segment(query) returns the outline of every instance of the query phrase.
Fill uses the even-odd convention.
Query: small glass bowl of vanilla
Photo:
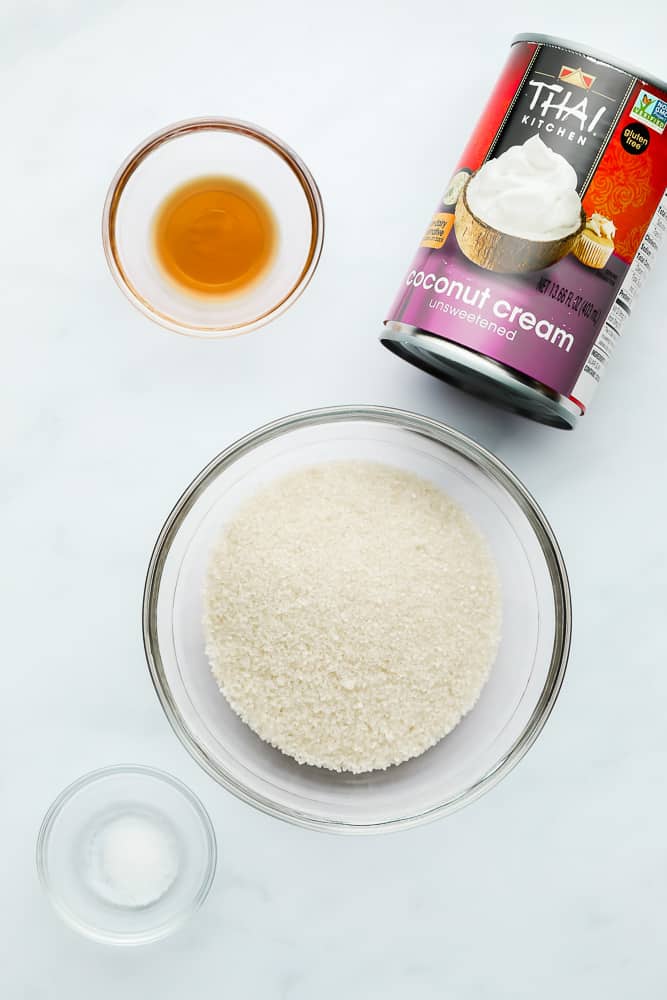
[[[127,157],[111,183],[104,207],[102,234],[106,257],[114,279],[133,304],[145,315],[169,329],[182,334],[212,338],[234,336],[258,328],[285,311],[303,291],[317,267],[323,244],[324,221],[321,195],[307,166],[284,142],[256,125],[224,118],[200,118],[174,124],[149,137]]]

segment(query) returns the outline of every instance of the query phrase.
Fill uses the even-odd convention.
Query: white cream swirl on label
[[[576,189],[577,177],[575,170],[563,156],[549,148],[536,134],[523,144],[510,147],[497,158],[487,161],[472,178],[467,189],[468,206],[477,218],[500,232],[528,240],[543,241],[559,239],[576,231],[581,224],[581,202]]]

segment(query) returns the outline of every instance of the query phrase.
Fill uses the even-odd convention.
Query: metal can
[[[570,41],[533,34],[514,37],[508,62],[443,195],[385,323],[380,341],[396,354],[448,382],[548,425],[570,429],[586,410],[667,228],[667,84]]]

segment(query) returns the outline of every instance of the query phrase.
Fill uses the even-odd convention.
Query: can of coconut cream
[[[667,84],[569,41],[538,35],[519,35],[513,40],[510,57],[432,219],[385,322],[381,340],[393,352],[446,381],[544,423],[570,429],[587,408],[667,227]]]

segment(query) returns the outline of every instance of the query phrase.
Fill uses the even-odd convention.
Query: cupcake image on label
[[[537,134],[520,144],[510,147],[498,157],[487,160],[467,182],[457,201],[455,230],[459,247],[469,260],[486,269],[503,273],[520,273],[539,270],[551,266],[570,252],[584,226],[585,217],[577,189],[577,174],[565,157],[551,149]]]
[[[599,213],[594,213],[591,217],[587,219],[586,225],[574,246],[573,253],[582,264],[595,269],[602,269],[607,263],[614,249],[614,239],[616,232],[616,227],[612,221]]]

